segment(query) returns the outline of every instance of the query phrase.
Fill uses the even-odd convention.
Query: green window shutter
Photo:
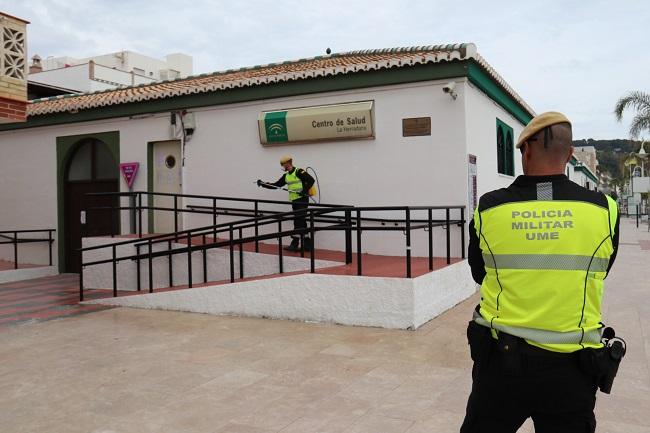
[[[504,173],[505,168],[504,167],[505,158],[504,160],[505,146],[503,132],[501,126],[497,124],[497,163],[498,173]]]
[[[514,153],[513,130],[512,128],[497,118],[496,121],[497,149],[497,163],[498,173],[507,175],[514,176]]]
[[[514,177],[514,165],[513,132],[511,128],[506,132],[505,148],[506,174]]]

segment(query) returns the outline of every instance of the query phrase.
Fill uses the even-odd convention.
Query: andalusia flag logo
[[[287,124],[286,120],[287,112],[285,111],[278,112],[274,112],[266,113],[264,118],[267,142],[272,143],[280,143],[288,141]]]

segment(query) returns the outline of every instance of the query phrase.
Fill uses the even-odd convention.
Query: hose
[[[315,202],[313,203],[320,204],[321,202],[321,191],[318,176],[314,168],[310,166],[309,166],[305,168],[307,172],[314,177],[316,185],[317,195],[317,199],[313,198],[315,197],[309,197]]]

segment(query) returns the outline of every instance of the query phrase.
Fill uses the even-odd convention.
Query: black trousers
[[[515,341],[506,348],[505,339],[498,342],[491,337],[489,329],[470,321],[468,329],[468,338],[474,363],[472,373],[473,383],[467,406],[466,415],[460,433],[515,433],[528,417],[532,418],[536,433],[595,433],[596,422],[594,412],[597,386],[595,377],[587,375],[581,370],[577,354],[559,354],[546,351],[527,344],[524,340],[509,336]]]
[[[304,229],[308,228],[307,227],[306,216],[306,212],[297,212],[294,221],[294,230]],[[309,197],[300,197],[292,202],[292,210],[297,211],[307,209],[309,202]],[[297,239],[301,236],[297,235],[293,235],[292,238]]]

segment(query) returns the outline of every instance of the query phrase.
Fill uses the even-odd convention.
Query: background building
[[[589,166],[578,159],[574,152],[574,155],[566,166],[566,172],[567,176],[570,180],[587,189],[595,191],[599,189],[599,179],[597,175]]]
[[[70,57],[49,57],[43,60],[37,55],[33,56],[28,77],[33,96],[48,96],[43,88],[60,89],[67,93],[84,93],[120,87],[152,83],[157,81],[183,78],[192,74],[193,66],[192,56],[180,53],[168,54],[164,60],[154,58],[130,51],[119,52],[79,59]]]
[[[575,146],[574,149],[574,155],[578,161],[585,165],[589,168],[592,173],[598,173],[598,162],[596,150],[595,146]]]

